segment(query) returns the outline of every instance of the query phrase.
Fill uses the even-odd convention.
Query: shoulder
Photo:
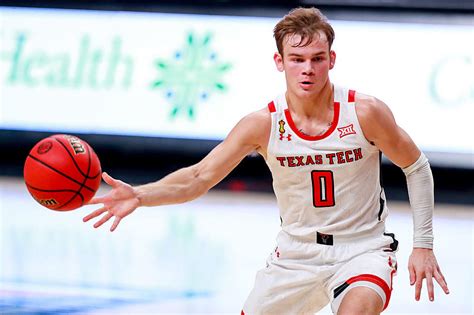
[[[240,120],[236,126],[240,129],[244,129],[253,133],[257,134],[261,133],[266,126],[271,127],[271,115],[268,108],[266,107],[259,110],[250,113],[245,116]]]
[[[271,115],[268,106],[259,110],[250,113],[243,117],[235,126],[230,133],[228,137],[237,136],[240,140],[242,142],[255,144],[259,147],[263,147],[268,140],[270,132],[271,126]]]
[[[357,92],[355,102],[357,116],[359,120],[362,124],[367,123],[381,123],[387,119],[393,119],[393,115],[389,107],[382,101],[376,97],[360,93]]]
[[[356,96],[355,102],[357,118],[366,137],[369,141],[373,140],[384,132],[396,127],[396,124],[392,113],[389,107],[384,102],[373,96],[357,93]]]
[[[356,111],[358,120],[364,135],[368,141],[375,145],[380,150],[394,163],[402,168],[412,164],[416,161],[420,154],[419,150],[411,138],[397,123],[390,109],[385,103],[374,97],[361,94],[356,97]]]
[[[356,103],[356,111],[359,119],[362,118],[371,118],[374,116],[380,115],[389,110],[388,106],[382,101],[376,97],[360,93],[357,93],[355,101]]]
[[[241,119],[251,123],[271,123],[271,115],[268,107],[266,107],[259,110],[252,112],[244,117],[245,118]]]

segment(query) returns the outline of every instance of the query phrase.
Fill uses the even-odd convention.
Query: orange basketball
[[[26,185],[30,193],[37,202],[46,207],[52,210],[63,211],[72,210],[80,207],[87,203],[94,195],[100,186],[101,178],[101,169],[100,162],[96,154],[90,146],[84,141],[75,136],[67,135],[53,135],[38,142],[31,150],[25,162],[24,169],[24,177]]]

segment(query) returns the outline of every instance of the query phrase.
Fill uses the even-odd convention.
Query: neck
[[[330,81],[328,79],[326,83],[323,87],[320,92],[310,97],[300,97],[293,93],[287,90],[286,95],[286,99],[290,110],[300,116],[312,117],[324,115],[327,109],[331,109],[333,106],[334,98],[334,94],[333,87]]]

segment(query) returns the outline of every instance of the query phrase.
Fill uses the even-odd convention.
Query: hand
[[[421,292],[423,279],[426,278],[429,300],[434,301],[433,278],[434,277],[445,293],[449,295],[449,290],[443,274],[441,272],[434,254],[431,249],[421,248],[414,248],[408,262],[408,266],[410,277],[410,285],[414,285],[416,282],[415,291],[415,297],[416,301],[419,301]]]
[[[94,224],[94,228],[98,228],[114,216],[116,217],[110,229],[111,233],[115,230],[122,219],[134,211],[140,204],[140,202],[133,187],[128,184],[113,178],[105,172],[103,172],[102,177],[106,183],[112,187],[112,190],[104,196],[92,198],[88,204],[97,204],[102,203],[103,207],[96,210],[82,219],[86,222],[104,213],[106,213],[101,219]]]

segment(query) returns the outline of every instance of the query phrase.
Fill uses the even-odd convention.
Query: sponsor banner
[[[275,69],[273,55],[276,49],[272,34],[277,18],[214,16],[177,14],[0,8],[0,129],[13,129],[136,135],[199,139],[223,139],[238,120],[248,113],[264,107],[273,98],[285,90],[284,75]],[[468,39],[474,36],[473,26],[343,21],[331,21],[336,31],[334,49],[337,54],[336,66],[331,75],[333,82],[379,98],[388,104],[394,113],[397,121],[414,139],[421,148],[428,151],[472,154],[470,123],[474,102],[474,49]]]

